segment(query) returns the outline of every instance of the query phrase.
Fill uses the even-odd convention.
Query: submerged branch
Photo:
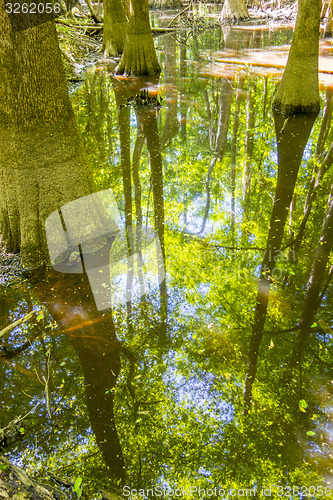
[[[21,324],[27,321],[32,317],[34,313],[38,313],[38,311],[34,310],[30,312],[23,317],[9,325],[2,330],[0,332],[0,338],[4,337],[6,335],[12,331],[15,328]]]
[[[174,17],[171,21],[168,26],[168,28],[170,28],[176,19],[179,17],[185,12],[190,9],[191,5],[191,3],[181,11],[174,16]]]
[[[32,409],[23,416],[17,417],[12,420],[7,426],[1,429],[0,430],[0,435],[14,426],[21,422],[31,414],[37,407],[41,405],[42,401],[39,401]]]

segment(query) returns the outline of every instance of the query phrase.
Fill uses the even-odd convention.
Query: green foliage
[[[77,477],[74,483],[73,489],[75,493],[76,493],[78,498],[81,498],[82,494],[83,487],[82,484],[82,479],[81,477]]]

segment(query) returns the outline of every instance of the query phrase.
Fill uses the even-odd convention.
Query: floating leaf
[[[304,400],[300,400],[299,403],[299,408],[302,412],[306,412],[306,410],[308,406],[307,402],[303,399]]]
[[[40,311],[39,312],[37,316],[37,322],[38,322],[44,319],[44,314],[42,310]]]
[[[315,436],[315,433],[313,431],[309,431],[305,434],[307,434],[307,436]]]
[[[79,499],[82,495],[82,478],[80,477],[78,477],[75,481],[73,488]]]

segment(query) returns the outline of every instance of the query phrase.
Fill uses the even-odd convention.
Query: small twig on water
[[[50,353],[49,351],[46,360],[47,376],[42,375],[41,378],[40,378],[38,373],[36,369],[34,369],[36,376],[38,380],[45,388],[45,394],[46,402],[47,412],[50,418],[52,418],[50,403],[50,393],[49,389],[50,371],[50,363],[49,365],[50,359]]]

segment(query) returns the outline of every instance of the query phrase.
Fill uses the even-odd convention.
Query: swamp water
[[[333,139],[331,124],[332,96],[327,75],[322,84],[322,109],[307,140],[312,124],[301,120],[282,123],[272,114],[271,101],[282,70],[276,60],[284,56],[291,31],[244,27],[195,33],[184,32],[157,37],[156,46],[163,71],[159,83],[114,78],[106,65],[88,68],[84,83],[70,95],[98,190],[112,190],[124,228],[154,228],[159,239],[164,275],[159,280],[150,275],[144,294],[132,292],[139,281],[126,268],[118,268],[125,291],[113,308],[98,311],[87,276],[44,271],[22,280],[13,280],[0,288],[0,324],[4,327],[34,309],[38,313],[2,339],[0,353],[2,453],[44,482],[64,491],[68,498],[106,499],[99,490],[116,491],[126,498],[163,496],[242,498],[328,498],[333,495],[332,362],[332,291],[329,259],[320,284],[319,303],[305,301],[332,182],[329,167],[321,179],[304,230],[300,231],[313,175],[317,175]],[[265,292],[269,299],[257,359],[251,350],[254,318],[258,319],[258,284],[265,250],[271,278]],[[317,312],[305,334],[301,354],[287,383],[286,377],[302,319],[312,311]],[[161,106],[137,105],[131,98],[145,88],[161,101]],[[251,361],[255,366],[250,409],[244,406],[244,383]],[[273,202],[278,188],[283,225],[272,219]],[[256,61],[266,54],[265,65],[236,65],[237,60]],[[279,169],[284,181],[278,181],[277,131],[279,142]],[[276,245],[277,234],[284,238]]]

